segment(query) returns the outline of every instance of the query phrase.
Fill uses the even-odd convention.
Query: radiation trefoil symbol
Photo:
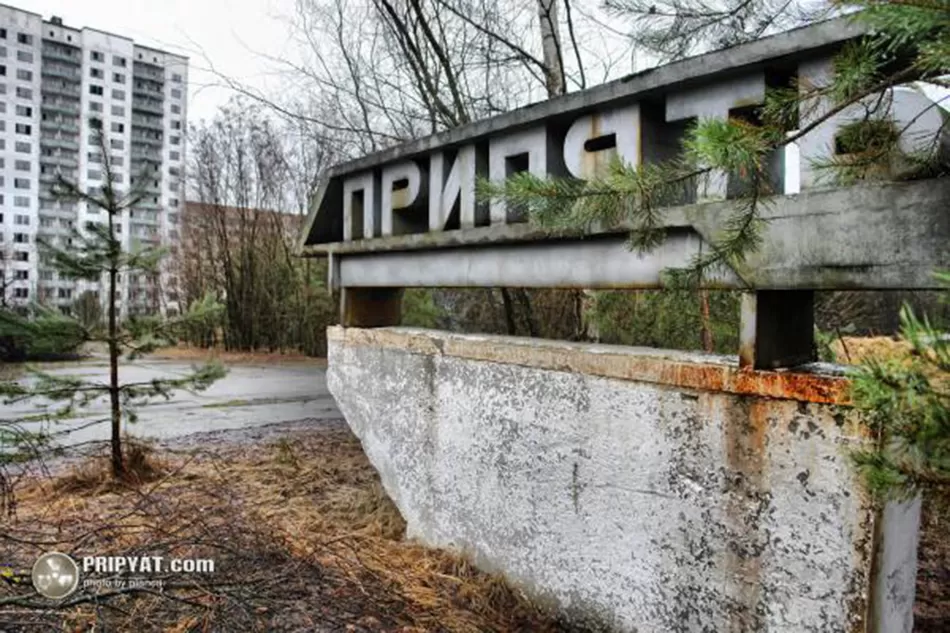
[[[79,568],[75,561],[67,555],[57,552],[49,552],[40,556],[33,566],[31,576],[33,585],[39,594],[49,599],[63,599],[76,591],[79,581]]]

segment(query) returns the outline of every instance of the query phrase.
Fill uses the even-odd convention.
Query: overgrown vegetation
[[[26,316],[9,309],[0,309],[0,362],[15,362],[49,360],[68,358],[76,355],[80,347],[86,340],[85,330],[82,325],[64,315],[58,310],[35,305],[33,313]]]
[[[206,346],[220,345],[229,351],[300,351],[313,355],[326,354],[325,328],[336,320],[336,308],[326,289],[326,263],[296,257],[294,250],[314,183],[309,180],[300,181],[301,173],[316,174],[323,168],[323,154],[292,156],[303,149],[291,144],[285,131],[262,114],[259,108],[237,99],[211,122],[192,130],[192,172],[196,203],[189,203],[183,215],[182,246],[177,258],[181,297],[186,306],[202,300],[207,294],[217,297],[224,307],[217,320],[188,330],[186,339],[192,344]]]
[[[903,496],[912,495],[927,489],[943,489],[950,486],[950,336],[945,328],[934,325],[926,318],[919,318],[906,306],[901,315],[902,322],[901,335],[907,346],[907,353],[897,357],[866,359],[853,378],[853,402],[864,414],[876,436],[876,446],[856,453],[853,458],[874,492],[886,495]],[[942,275],[943,282],[950,282],[950,276]]]

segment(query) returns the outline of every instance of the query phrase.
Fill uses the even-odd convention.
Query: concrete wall
[[[579,618],[592,618],[622,632],[817,632],[881,630],[874,622],[887,619],[889,633],[909,632],[916,537],[892,538],[884,548],[874,535],[886,532],[851,467],[846,452],[862,440],[862,431],[843,407],[847,383],[840,377],[780,372],[739,372],[733,360],[653,350],[391,328],[373,330],[330,328],[328,386],[408,524],[409,535],[431,545],[462,550],[484,568],[502,571],[537,597],[549,600]],[[885,561],[892,585],[874,593],[875,558]],[[913,503],[893,513],[905,529],[917,519]]]

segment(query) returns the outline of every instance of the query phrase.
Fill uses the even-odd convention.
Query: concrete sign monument
[[[677,157],[685,132],[694,120],[747,115],[763,103],[769,87],[820,84],[830,76],[833,54],[863,32],[855,23],[841,18],[661,67],[414,141],[336,166],[324,175],[299,243],[303,256],[329,257],[329,287],[341,293],[341,326],[329,330],[328,386],[407,522],[409,534],[433,545],[455,548],[581,619],[592,619],[621,631],[739,631],[911,633],[919,502],[874,506],[846,451],[868,440],[868,432],[848,409],[847,379],[814,366],[814,291],[825,289],[925,289],[937,286],[931,272],[950,263],[950,179],[830,188],[813,164],[834,153],[840,128],[864,115],[860,104],[811,127],[829,103],[802,103],[798,127],[809,130],[792,150],[771,157],[774,196],[765,207],[763,245],[740,266],[703,282],[710,287],[743,289],[739,360],[658,350],[398,329],[403,287],[496,287],[659,288],[667,268],[685,266],[718,236],[736,187],[725,172],[698,181],[662,213],[666,237],[658,247],[642,255],[626,249],[626,226],[571,232],[544,231],[502,202],[487,203],[474,196],[477,179],[501,180],[517,172],[588,179],[618,157],[633,167]],[[943,124],[941,113],[920,92],[899,90],[871,97],[888,103],[891,117],[909,131],[905,152],[933,139]]]

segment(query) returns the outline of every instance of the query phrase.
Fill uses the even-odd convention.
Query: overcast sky
[[[267,79],[268,64],[255,51],[278,57],[288,41],[287,31],[280,18],[292,12],[293,0],[5,0],[4,3],[41,14],[47,20],[53,15],[61,17],[66,25],[78,28],[86,26],[130,37],[137,42],[185,55],[190,56],[189,119],[195,123],[202,118],[210,118],[232,93],[228,90],[213,85],[220,82],[209,72],[209,60],[215,69],[241,81],[261,86],[274,82]]]

